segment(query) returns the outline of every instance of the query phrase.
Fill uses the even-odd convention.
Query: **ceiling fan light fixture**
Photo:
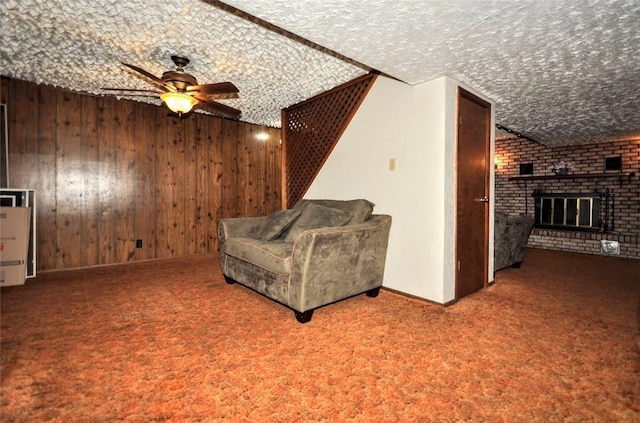
[[[185,114],[189,112],[198,102],[198,100],[191,96],[187,94],[180,92],[167,92],[160,96],[161,99],[167,106],[172,112],[179,114]]]

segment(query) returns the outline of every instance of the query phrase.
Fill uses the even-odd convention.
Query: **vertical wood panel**
[[[58,120],[56,129],[57,137],[57,174],[56,183],[57,213],[57,245],[58,255],[57,259],[58,267],[63,268],[79,267],[83,265],[81,249],[82,243],[81,233],[82,233],[84,181],[83,172],[81,127],[82,123],[82,102],[80,96],[65,92],[60,92],[58,96],[57,111]]]
[[[98,136],[99,140],[98,189],[99,214],[98,218],[99,264],[106,264],[115,263],[115,222],[114,209],[116,205],[116,189],[117,179],[115,161],[115,130],[114,119],[115,99],[108,97],[98,98]]]
[[[206,175],[207,181],[209,185],[209,195],[207,201],[207,227],[208,251],[218,251],[219,247],[217,233],[217,225],[218,221],[223,215],[223,175],[224,171],[223,154],[223,119],[208,119],[206,123],[207,132],[208,156],[208,171]]]
[[[99,160],[98,151],[99,141],[98,136],[97,97],[82,96],[82,119],[81,130],[83,135],[81,142],[82,152],[80,156],[83,163],[83,184],[84,188],[82,209],[83,214],[81,234],[81,262],[84,267],[99,262],[99,237],[98,233],[99,217],[99,182],[97,177],[99,169]]]
[[[37,121],[38,133],[38,154],[37,161],[33,164],[37,167],[38,181],[32,187],[36,192],[36,229],[37,245],[36,260],[38,270],[57,269],[57,239],[56,178],[57,170],[56,149],[57,96],[55,90],[44,86],[38,86],[38,117]]]
[[[115,105],[114,123],[115,129],[115,159],[114,166],[117,178],[114,213],[115,221],[115,262],[123,262],[133,260],[135,252],[135,239],[134,235],[135,229],[135,187],[137,167],[135,153],[133,148],[134,122],[133,103],[129,101],[118,101]]]
[[[195,208],[194,213],[194,221],[195,225],[194,232],[194,240],[196,247],[196,253],[202,253],[207,252],[209,247],[208,234],[208,217],[207,219],[208,207],[207,200],[210,194],[209,171],[210,167],[209,162],[209,143],[207,138],[208,132],[205,125],[207,120],[199,116],[194,116],[195,126],[195,164],[196,174],[194,179],[196,184],[194,203]]]
[[[284,158],[284,142],[280,128],[272,128],[271,133],[272,139],[275,144],[273,148],[275,156],[272,169],[272,178],[273,184],[272,189],[274,193],[274,206],[276,209],[280,209],[286,200],[284,193],[281,188],[285,180],[284,170],[282,166]]]
[[[167,232],[168,224],[168,210],[170,206],[170,192],[167,188],[168,170],[167,162],[168,158],[168,120],[166,111],[159,108],[156,111],[156,146],[155,173],[156,177],[155,184],[156,233],[156,258],[162,258],[169,257],[168,238]]]
[[[263,216],[267,214],[266,191],[267,159],[267,140],[263,139],[264,131],[262,127],[251,127],[249,130],[252,135],[250,140],[256,152],[255,162],[252,168],[252,181],[254,182],[255,190],[255,199],[256,215],[261,215]]]
[[[3,103],[7,104],[8,107],[9,105],[9,101],[8,92],[9,94],[10,80],[7,78],[4,77],[0,78],[0,102]]]
[[[237,158],[237,126],[234,121],[222,120],[222,137],[221,141],[222,155],[222,213],[221,217],[235,217],[240,216],[236,202],[237,180],[238,171]]]
[[[269,214],[281,208],[281,198],[280,194],[281,182],[280,171],[281,156],[280,131],[273,128],[263,128],[268,135],[268,139],[265,144],[267,149],[265,159],[266,167],[264,176],[265,184],[264,188],[265,202],[266,209],[264,215]]]
[[[251,209],[247,210],[254,216],[264,216],[265,212],[264,195],[264,186],[265,154],[264,141],[258,140],[258,133],[263,129],[257,126],[246,127],[244,127],[246,135],[245,140],[249,154],[247,174],[249,175],[249,190]]]
[[[165,188],[168,194],[167,247],[168,251],[167,256],[171,257],[184,255],[184,205],[185,201],[184,186],[184,160],[183,127],[181,123],[181,118],[171,117],[167,129],[167,176]]]
[[[238,126],[237,130],[236,145],[237,164],[236,191],[236,209],[240,216],[255,216],[254,209],[252,202],[251,171],[252,153],[247,142],[247,129],[242,126]]]
[[[142,240],[142,248],[135,249],[135,260],[142,260],[155,258],[155,229],[156,213],[154,200],[155,196],[155,159],[156,107],[145,105],[138,105],[134,108],[135,116],[135,125],[133,143],[137,168],[135,176],[135,202],[136,202],[134,223],[135,231],[135,239]]]
[[[182,177],[184,192],[184,205],[183,209],[184,223],[184,255],[192,255],[197,253],[197,238],[196,228],[198,216],[197,217],[196,197],[198,194],[196,148],[196,138],[197,134],[196,125],[196,119],[182,119],[183,132],[182,141],[184,156],[184,171]]]
[[[259,151],[255,136],[255,127],[242,126],[240,129],[243,134],[240,138],[242,143],[242,149],[243,153],[239,155],[239,160],[242,160],[243,167],[238,171],[243,180],[241,187],[242,197],[238,206],[244,206],[244,210],[243,214],[249,216],[256,216],[260,215],[259,211],[259,206],[256,196],[260,182],[256,179],[255,174],[259,160]]]
[[[237,158],[236,177],[236,186],[235,207],[240,216],[253,216],[252,205],[246,200],[252,198],[249,194],[250,172],[251,154],[246,141],[246,132],[244,127],[237,127],[237,134],[235,143],[236,147],[235,153]]]
[[[14,164],[15,186],[35,189],[38,203],[38,270],[49,270],[117,263],[130,260],[154,259],[217,251],[217,221],[222,217],[267,214],[278,208],[281,195],[279,190],[281,170],[279,149],[268,143],[256,143],[255,133],[266,128],[211,116],[196,114],[180,120],[172,116],[162,107],[117,100],[111,97],[88,96],[6,78],[2,78],[2,98],[9,104],[10,162]],[[143,239],[143,249],[135,249],[135,239]],[[279,140],[280,130],[273,130]]]
[[[9,102],[10,106],[7,111],[9,124],[8,144],[9,156],[9,176],[8,185],[13,188],[32,188],[37,178],[37,174],[31,164],[37,155],[37,127],[33,124],[34,114],[38,112],[37,101],[37,86],[23,82],[19,82],[9,92]]]

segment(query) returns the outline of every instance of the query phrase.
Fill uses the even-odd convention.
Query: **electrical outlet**
[[[143,243],[142,239],[137,239],[136,242],[136,248],[142,248],[143,244]]]
[[[390,158],[389,161],[389,171],[395,171],[396,169],[396,159],[394,158]]]

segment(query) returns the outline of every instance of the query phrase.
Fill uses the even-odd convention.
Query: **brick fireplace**
[[[529,215],[537,219],[528,243],[529,247],[600,254],[600,240],[619,241],[621,257],[640,258],[640,139],[607,143],[550,148],[522,138],[505,138],[496,140],[495,210],[512,216]],[[552,164],[562,160],[573,163],[573,169],[566,175],[556,175],[549,169]],[[609,170],[604,163],[619,163],[619,169]]]

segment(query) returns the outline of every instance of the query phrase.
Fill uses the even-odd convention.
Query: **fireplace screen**
[[[600,194],[596,193],[565,193],[559,194],[535,193],[535,226],[541,228],[548,228],[569,230],[592,231],[598,231],[600,228]]]

